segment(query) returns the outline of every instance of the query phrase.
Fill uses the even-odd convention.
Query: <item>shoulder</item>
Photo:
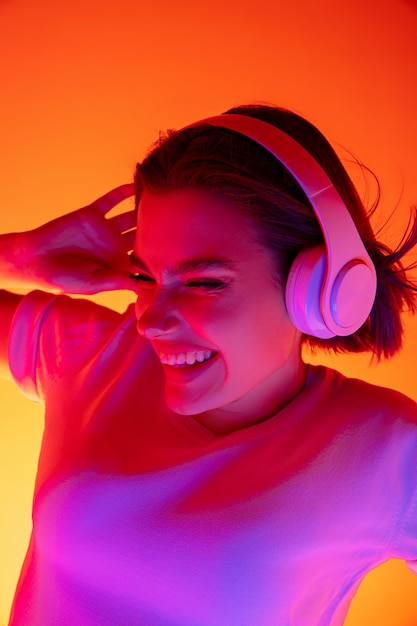
[[[76,298],[64,295],[56,295],[40,291],[35,291],[22,298],[16,309],[12,322],[11,331],[15,331],[18,327],[19,332],[30,333],[31,335],[50,330],[55,333],[59,331],[67,335],[79,332],[76,330],[87,326],[92,329],[96,327],[116,327],[127,320],[132,321],[134,317],[133,308],[129,307],[122,314],[110,308],[97,304],[91,300],[83,298]]]
[[[26,394],[36,399],[39,394],[37,383],[40,377],[50,376],[52,372],[59,373],[68,368],[80,367],[95,355],[99,353],[116,339],[124,339],[125,346],[136,338],[135,319],[133,306],[128,307],[126,311],[122,314],[86,299],[58,296],[38,291],[35,291],[23,298],[17,308],[11,326],[9,341],[9,365],[14,379]]]
[[[120,328],[134,330],[135,322],[133,307],[129,307],[123,314],[84,298],[75,298],[64,295],[59,296],[39,291],[34,291],[23,298],[17,308],[11,326],[9,344],[9,358],[12,362],[14,357],[22,353],[22,345],[27,350],[31,349],[37,352],[43,348],[52,354],[66,345],[93,343],[98,345],[106,341],[115,333],[120,332]]]
[[[333,369],[321,366],[309,366],[309,374],[311,385],[326,404],[337,413],[352,413],[360,420],[384,420],[391,422],[398,420],[408,421],[417,427],[417,403],[406,395],[393,389],[369,383],[360,379],[348,377]]]
[[[417,475],[417,404],[411,399],[397,391],[345,376],[338,372],[325,368],[318,368],[311,372],[313,393],[310,404],[310,423],[309,438],[319,442],[321,454],[329,461],[327,466],[330,472],[335,472],[339,477],[346,474],[352,478],[358,490],[362,481],[367,487],[369,493],[381,493],[381,501],[386,501],[384,493],[394,502],[404,490],[402,486],[408,481],[411,492],[416,489],[416,482],[409,477]]]
[[[45,316],[52,317],[56,319],[63,317],[72,317],[82,319],[87,316],[102,319],[116,319],[121,315],[110,308],[102,306],[86,298],[63,295],[57,295],[37,290],[31,292],[22,298],[16,308],[15,317],[21,320],[28,319],[36,320],[45,319]]]

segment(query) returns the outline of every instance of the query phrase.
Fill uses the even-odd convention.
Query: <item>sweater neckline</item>
[[[259,433],[269,432],[275,428],[277,421],[282,422],[294,405],[302,400],[307,390],[320,384],[326,369],[308,364],[306,366],[306,380],[304,386],[297,395],[292,398],[289,402],[276,413],[262,421],[234,431],[225,435],[218,435],[202,424],[193,415],[183,415],[172,413],[171,418],[177,426],[178,426],[184,431],[203,442],[211,443],[235,439],[245,439]],[[322,376],[318,375],[321,370]]]

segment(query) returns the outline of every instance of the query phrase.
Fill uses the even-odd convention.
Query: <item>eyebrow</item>
[[[168,273],[175,275],[199,270],[222,269],[232,270],[235,268],[235,264],[230,260],[218,258],[204,257],[205,258],[186,259],[177,263],[168,269]],[[129,256],[131,262],[136,267],[148,270],[147,265],[132,251]]]

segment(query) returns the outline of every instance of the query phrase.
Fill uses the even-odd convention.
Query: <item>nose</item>
[[[149,340],[157,337],[174,333],[178,331],[181,325],[181,319],[179,313],[172,306],[167,297],[160,295],[152,297],[152,301],[144,302],[141,297],[137,300],[135,308],[137,323],[137,329],[140,334]]]

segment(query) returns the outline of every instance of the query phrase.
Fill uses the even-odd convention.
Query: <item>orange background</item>
[[[61,0],[0,0],[0,73],[1,95],[0,136],[1,140],[0,231],[24,230],[86,203],[113,186],[131,179],[132,168],[161,129],[180,126],[240,103],[263,100],[294,109],[318,125],[346,159],[351,151],[375,171],[383,186],[380,225],[400,201],[387,238],[393,243],[407,221],[409,203],[416,202],[417,90],[416,72],[417,4],[414,0],[291,0],[214,0],[193,3],[189,0]],[[30,502],[42,425],[42,408],[23,399],[11,384],[3,383],[0,388],[1,405],[0,440],[0,626],[5,624],[30,528]],[[367,577],[352,605],[347,625],[411,626],[417,623],[417,581],[401,562],[390,562]],[[403,353],[390,362],[373,368],[364,357],[341,357],[315,360],[329,363],[343,372],[398,389],[417,399],[416,370],[417,320],[409,320]],[[126,298],[104,295],[100,300],[120,309],[125,305]],[[351,168],[353,178],[363,187],[359,169]],[[370,199],[376,191],[370,179]]]

